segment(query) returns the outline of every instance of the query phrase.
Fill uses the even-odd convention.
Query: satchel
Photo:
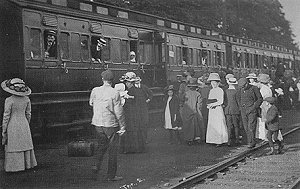
[[[94,155],[94,143],[89,141],[83,140],[85,139],[81,139],[79,140],[70,142],[68,145],[68,156],[71,157],[89,157]]]

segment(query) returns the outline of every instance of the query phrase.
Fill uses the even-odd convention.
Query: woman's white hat
[[[12,79],[6,80],[1,83],[1,86],[3,90],[9,93],[19,96],[26,96],[31,94],[31,89],[27,86],[26,85],[24,81],[18,78],[14,78]]]
[[[123,75],[120,79],[120,81],[123,81],[121,82],[126,81],[132,82],[137,81],[137,78],[135,73],[133,72],[127,72],[127,73]]]
[[[207,81],[220,81],[220,77],[218,73],[210,73],[209,77],[208,77]]]

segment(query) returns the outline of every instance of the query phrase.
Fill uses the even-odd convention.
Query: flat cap
[[[266,101],[270,103],[271,104],[273,104],[275,102],[276,98],[274,97],[268,97],[263,100]]]
[[[107,71],[103,71],[101,74],[103,80],[108,81],[112,81],[114,77],[113,72],[110,70],[105,70]]]

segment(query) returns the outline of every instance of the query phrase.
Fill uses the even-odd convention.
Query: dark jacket
[[[237,90],[235,89],[226,89],[225,94],[226,92],[227,102],[227,103],[224,109],[225,116],[226,115],[238,115],[240,112],[238,104],[237,96],[236,98]]]
[[[179,98],[174,94],[172,98],[169,103],[169,107],[171,116],[171,121],[172,127],[180,127],[182,122],[181,116],[179,110]],[[168,98],[168,96],[166,96],[164,102],[164,112],[165,112],[167,104]],[[174,119],[175,117],[176,114],[176,120]],[[164,113],[163,115],[165,115]],[[165,118],[164,119],[165,121]]]
[[[266,129],[271,131],[275,131],[280,129],[279,124],[279,112],[276,106],[272,105],[268,110],[267,112],[266,119]]]
[[[241,112],[245,112],[247,114],[254,113],[258,113],[258,109],[259,109],[261,104],[263,101],[263,99],[259,90],[258,87],[248,84],[248,86],[244,89],[239,89],[236,95],[237,95],[238,104],[241,111]]]

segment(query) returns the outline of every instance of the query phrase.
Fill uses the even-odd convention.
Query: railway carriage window
[[[120,39],[111,39],[111,60],[114,62],[121,62],[121,43]],[[127,51],[126,53],[128,53]]]
[[[139,51],[137,51],[138,49],[138,41],[136,40],[131,40],[129,44],[130,48],[129,51],[126,53],[129,54],[127,53],[133,51],[135,52],[135,53]]]
[[[69,59],[69,34],[67,33],[61,33],[59,37],[60,49],[60,54],[62,59]]]
[[[249,53],[245,53],[245,68],[250,68],[250,58]]]
[[[81,55],[79,54],[81,54],[80,50],[81,52],[81,43],[79,34],[74,34],[74,32],[71,36],[71,44],[72,60],[75,61],[80,61]]]
[[[181,47],[176,47],[176,61],[177,65],[182,65],[183,61],[182,60],[182,54]]]
[[[121,53],[120,51],[121,55],[121,61],[124,62],[128,61],[129,57],[128,59],[129,52],[128,45],[128,41],[126,40],[121,40]]]
[[[204,48],[201,52],[202,58],[201,56],[201,61],[202,65],[210,66],[209,65],[209,55],[208,50],[204,50]]]
[[[193,65],[193,50],[194,49],[190,48],[188,50],[187,60],[187,64],[192,65]]]
[[[82,60],[84,61],[88,61],[89,59],[89,45],[88,40],[89,42],[89,37],[85,35],[82,35],[81,38],[81,50]]]
[[[168,45],[168,49],[169,63],[170,65],[174,65],[174,57],[175,59],[174,53],[175,49],[172,45]]]
[[[41,50],[40,35],[41,33],[39,29],[30,29],[29,32],[30,32],[29,37],[29,43],[28,50],[26,52],[26,57],[29,58],[38,59],[36,58],[41,58]]]
[[[55,31],[53,30],[45,30],[44,33],[44,42],[45,54],[45,58],[57,58],[57,36]]]
[[[188,48],[184,47],[182,49],[182,64],[185,65],[190,64],[188,55],[189,53],[188,52]]]
[[[254,57],[254,68],[258,69],[259,68],[258,65],[259,65],[258,62],[258,55],[255,54]]]
[[[144,46],[144,57],[143,55],[145,63],[150,64],[153,62],[154,53],[153,52],[153,44],[151,43],[145,43]]]
[[[145,57],[144,50],[145,50],[144,46],[144,42],[140,42],[139,45],[139,61],[141,62],[145,62]]]
[[[222,56],[221,52],[217,51],[216,53],[215,62],[217,66],[222,66]]]
[[[223,51],[221,54],[221,65],[224,66],[225,66],[225,53]],[[226,64],[226,66],[227,66],[227,65]]]

